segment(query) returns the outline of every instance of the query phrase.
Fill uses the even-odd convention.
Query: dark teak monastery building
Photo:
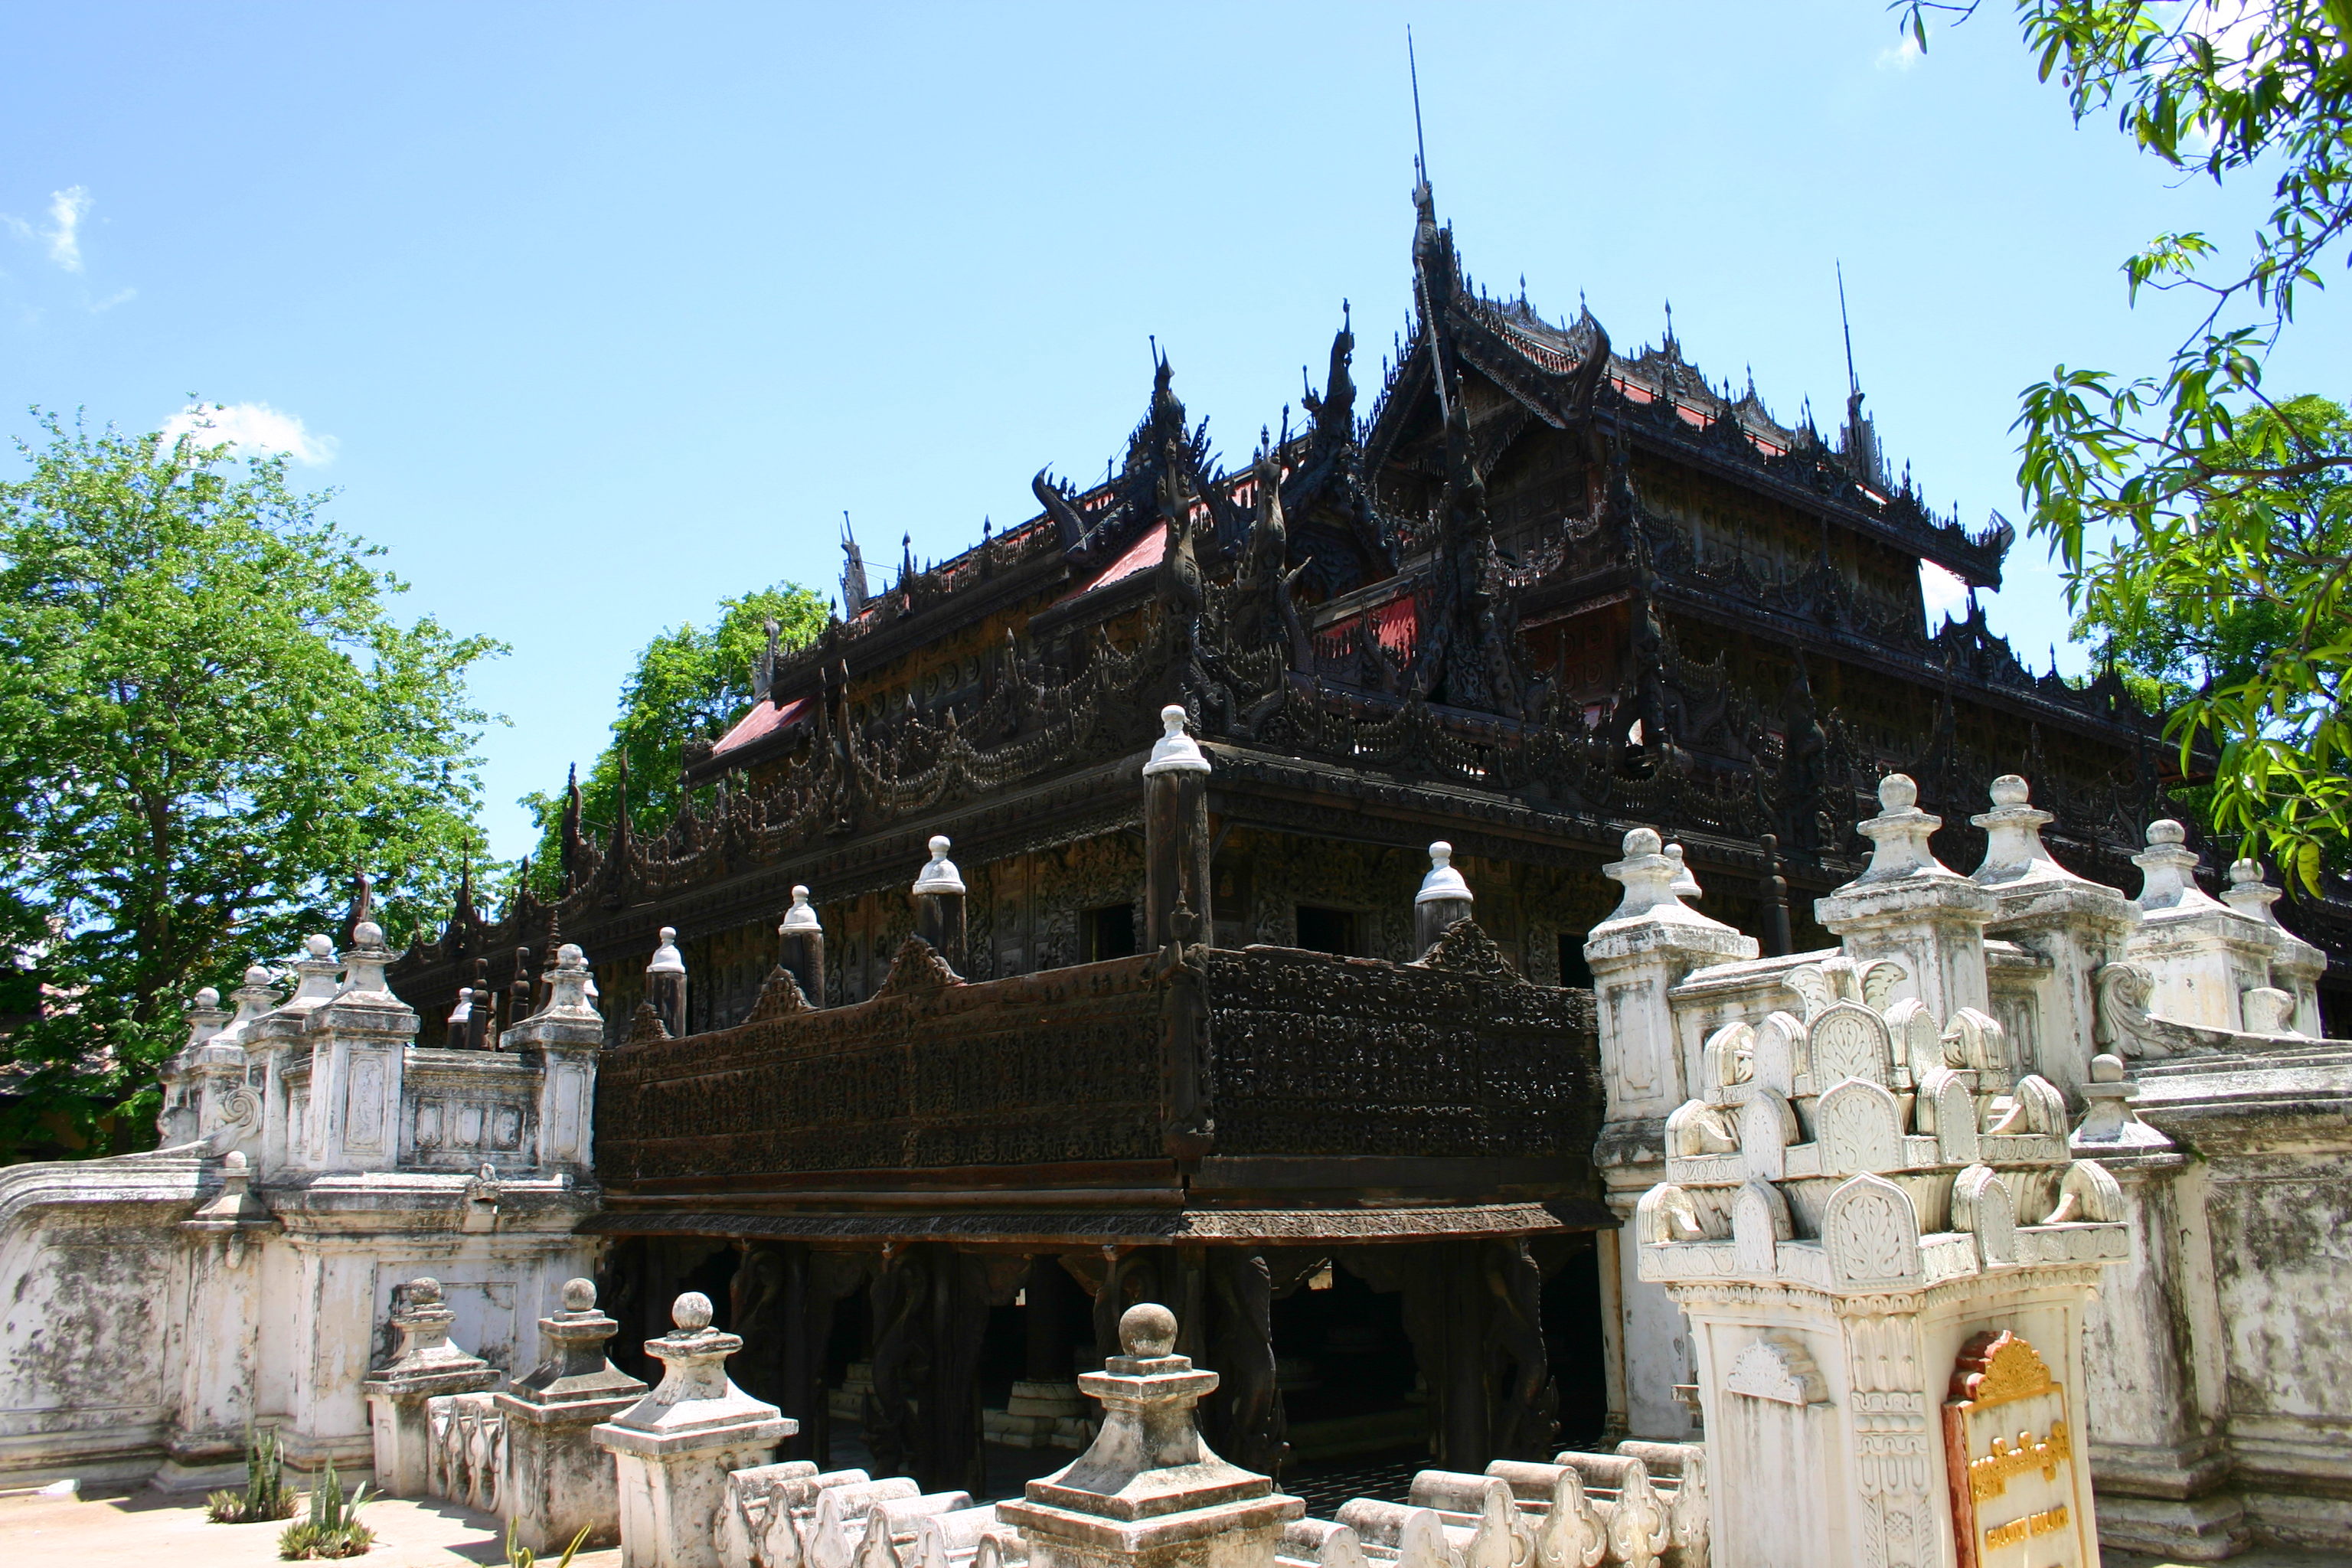
[[[873,594],[852,546],[842,617],[811,646],[769,658],[757,707],[688,767],[698,800],[657,838],[567,817],[562,900],[521,896],[495,921],[464,900],[444,935],[394,971],[406,1001],[488,1041],[560,939],[586,948],[614,1033],[595,1109],[608,1305],[636,1337],[661,1331],[677,1289],[705,1289],[748,1345],[736,1375],[803,1422],[802,1454],[863,1441],[879,1468],[943,1487],[977,1479],[984,1416],[1019,1380],[1032,1406],[1106,1351],[1126,1303],[1162,1300],[1223,1385],[1205,1408],[1217,1450],[1250,1468],[1393,1449],[1463,1471],[1598,1434],[1622,1396],[1604,1325],[1615,1226],[1593,1164],[1601,1109],[1583,941],[1620,890],[1601,872],[1634,824],[1680,842],[1710,913],[1785,952],[1826,945],[1811,901],[1860,871],[1876,779],[1896,768],[1917,778],[1947,865],[1976,865],[1989,781],[2024,771],[2063,860],[2126,888],[2172,753],[2112,675],[2081,688],[2026,670],[1978,613],[1927,629],[1919,563],[1997,588],[2011,530],[1967,531],[1890,475],[1856,393],[1834,444],[1704,378],[1672,340],[1627,358],[1589,312],[1566,327],[1473,289],[1423,185],[1412,252],[1418,319],[1399,363],[1364,409],[1343,324],[1306,421],[1226,473],[1188,418],[1164,360],[1115,476],[1083,491],[1040,474],[1038,517]],[[2352,929],[2332,905],[2280,911],[2331,953],[2329,1007],[2341,1033]],[[1445,923],[1461,907],[1414,903],[1439,838],[1475,893],[1475,923]],[[1172,702],[1209,767],[1144,773]],[[963,891],[910,898],[934,835],[948,836]],[[777,933],[800,884],[822,931]]]

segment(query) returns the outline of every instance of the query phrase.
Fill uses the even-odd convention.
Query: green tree
[[[2075,607],[2096,623],[2165,647],[2168,639],[2127,598],[2144,586],[2193,617],[2192,602],[2243,598],[2246,607],[2191,620],[2179,645],[2201,669],[2168,720],[2186,763],[2201,745],[2219,755],[2205,808],[2210,826],[2280,860],[2306,889],[2352,844],[2352,722],[2345,681],[2352,658],[2352,555],[2338,508],[2352,450],[2320,399],[2275,400],[2263,386],[2265,356],[2292,328],[2298,301],[2352,246],[2352,7],[2339,0],[2152,4],[2146,0],[2017,0],[2021,28],[2043,79],[2061,82],[2077,122],[2110,110],[2136,146],[2169,167],[2224,184],[2251,178],[2271,182],[2270,209],[2242,244],[2226,247],[2199,231],[2162,233],[2121,265],[2127,288],[2194,295],[2207,308],[2158,368],[2137,376],[2062,365],[2022,395],[2021,479],[2032,526],[2063,563]],[[1976,5],[1896,0],[1922,48],[1929,13],[1969,16]]]
[[[498,645],[452,634],[429,618],[403,626],[385,603],[404,585],[371,563],[378,553],[320,515],[328,495],[294,492],[281,458],[244,461],[197,434],[97,435],[37,412],[47,443],[18,444],[30,473],[0,486],[0,932],[14,956],[14,1025],[0,1049],[9,1090],[0,1105],[0,1157],[132,1150],[152,1142],[156,1064],[180,1044],[184,1000],[200,984],[227,987],[252,960],[292,953],[303,933],[330,924],[355,870],[367,869],[384,895],[378,917],[397,943],[443,903],[461,860],[478,842],[476,742],[485,717],[465,700],[466,671]]]
[[[756,668],[767,647],[766,622],[776,622],[780,649],[803,647],[824,629],[831,613],[825,600],[809,590],[789,583],[720,601],[719,622],[707,631],[688,622],[658,635],[640,651],[635,666],[623,682],[612,738],[580,782],[583,821],[598,830],[610,828],[619,807],[625,761],[631,826],[649,834],[669,824],[681,803],[681,772],[688,742],[718,740],[751,708]],[[534,890],[551,896],[561,890],[562,794],[532,793],[519,802],[533,813],[541,832],[529,873]]]

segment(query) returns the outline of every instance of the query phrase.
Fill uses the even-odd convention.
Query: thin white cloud
[[[1931,620],[1938,615],[1949,615],[1966,605],[1969,595],[1968,585],[1955,574],[1932,563],[1923,561],[1919,567],[1919,577],[1926,610]]]
[[[161,430],[167,441],[193,432],[200,445],[231,444],[248,453],[283,454],[306,466],[321,466],[332,461],[340,444],[334,437],[309,432],[302,419],[258,402],[232,405],[192,405],[169,416]]]
[[[72,273],[83,270],[79,235],[81,221],[92,204],[87,188],[79,184],[53,193],[48,212],[51,226],[44,232],[51,259],[60,268]]]
[[[1924,57],[1916,38],[1906,30],[1900,41],[1883,49],[1875,56],[1874,64],[1878,69],[1899,72],[1907,71],[1918,65]]]
[[[91,314],[102,313],[136,298],[137,289],[126,287],[105,298],[93,302],[88,307]]]

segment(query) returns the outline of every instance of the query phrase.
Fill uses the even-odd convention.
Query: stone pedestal
[[[1599,1011],[1606,1118],[1595,1152],[1612,1208],[1622,1223],[1630,1220],[1641,1194],[1657,1181],[1664,1168],[1665,1117],[1686,1098],[1691,1068],[1678,1037],[1670,992],[1699,967],[1756,958],[1757,942],[1685,906],[1675,889],[1686,869],[1664,853],[1659,834],[1639,827],[1623,836],[1623,858],[1603,868],[1626,889],[1617,911],[1591,931],[1584,948]],[[1633,1436],[1675,1441],[1691,1435],[1690,1411],[1674,1393],[1689,1379],[1686,1337],[1681,1315],[1660,1289],[1638,1277],[1634,1249],[1603,1237],[1604,1326],[1612,1426]]]
[[[537,1130],[540,1168],[585,1177],[592,1173],[593,1089],[597,1061],[604,1044],[604,1020],[585,995],[590,969],[578,945],[562,944],[550,973],[551,986],[548,1005],[528,1018],[509,1026],[501,1037],[505,1050],[514,1053],[537,1052],[541,1070],[537,1106]]]
[[[1141,1303],[1129,1309],[1118,1323],[1122,1354],[1107,1359],[1104,1372],[1082,1374],[1078,1386],[1103,1404],[1103,1426],[1087,1452],[1053,1476],[1026,1483],[1024,1500],[998,1505],[998,1518],[1019,1531],[1031,1568],[1269,1568],[1286,1523],[1305,1512],[1301,1500],[1274,1492],[1271,1480],[1228,1463],[1208,1449],[1198,1433],[1196,1403],[1219,1385],[1218,1373],[1195,1369],[1189,1358],[1171,1353],[1178,1334],[1175,1318],[1161,1305]]]
[[[1990,891],[1935,860],[1928,841],[1943,819],[1916,808],[1916,785],[1907,775],[1892,773],[1880,781],[1881,815],[1856,825],[1874,843],[1873,859],[1862,876],[1816,902],[1816,920],[1842,938],[1844,954],[1861,966],[1881,959],[1897,961],[1906,972],[1892,994],[1916,997],[1935,1020],[1948,1020],[1965,1007],[1990,1016],[1982,937],[2000,908]]]
[[[665,1363],[663,1382],[627,1410],[591,1431],[594,1444],[613,1456],[616,1468],[623,1568],[721,1568],[716,1532],[726,1502],[728,1472],[768,1464],[780,1442],[798,1429],[772,1405],[747,1395],[727,1377],[723,1363],[743,1346],[740,1337],[709,1329],[712,1309],[707,1298],[692,1291],[678,1297],[673,1310],[674,1332],[646,1342],[646,1352]]]
[[[506,1427],[505,1468],[499,1489],[499,1511],[521,1544],[544,1556],[559,1555],[583,1526],[591,1546],[609,1546],[619,1540],[619,1504],[614,1459],[590,1436],[592,1428],[624,1413],[646,1393],[647,1385],[612,1366],[604,1349],[619,1324],[596,1309],[593,1282],[575,1278],[563,1287],[562,1311],[539,1321],[545,1357],[537,1368],[495,1396]]]
[[[2053,816],[2030,805],[2027,781],[2013,773],[1995,780],[1991,786],[1992,809],[1970,819],[1987,832],[1987,856],[1970,879],[1994,896],[1997,909],[1988,933],[2017,942],[2050,963],[2050,973],[2040,984],[2030,1042],[2022,1038],[2026,1018],[2004,1019],[2020,1045],[2031,1047],[2020,1057],[2022,1068],[2040,1073],[2070,1096],[2081,1093],[2088,1079],[2090,1058],[2098,1033],[2095,973],[2121,955],[2138,920],[2138,910],[2117,890],[2070,872],[2051,857],[2040,836]]]
[[[373,1373],[362,1386],[370,1409],[375,1484],[380,1494],[395,1497],[427,1496],[432,1443],[425,1402],[436,1396],[482,1392],[495,1387],[503,1378],[495,1367],[447,1342],[455,1314],[445,1305],[439,1282],[422,1277],[408,1285],[404,1302],[391,1316],[403,1342],[393,1362]]]
[[[2126,957],[2147,973],[2151,984],[2147,1011],[2168,1020],[2213,1029],[2248,1029],[2242,1001],[2244,992],[2269,986],[2272,942],[2268,924],[2203,892],[2197,881],[2198,856],[2186,847],[2183,826],[2168,818],[2149,825],[2147,849],[2133,858],[2143,873],[2140,927],[2129,942]]]
[[[1087,1436],[1087,1406],[1076,1384],[1024,1380],[1013,1383],[1005,1409],[982,1411],[983,1435],[987,1441],[1019,1448],[1084,1448]]]

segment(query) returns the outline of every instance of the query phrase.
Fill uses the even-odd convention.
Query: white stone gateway
[[[2127,1252],[2121,1189],[2100,1165],[2071,1156],[2062,1094],[2018,1062],[2004,1027],[1990,1014],[1981,930],[1996,908],[1979,885],[1937,867],[1924,847],[1937,820],[1915,809],[1908,781],[1895,776],[1884,788],[1885,814],[1864,826],[1880,847],[1869,871],[1821,903],[1825,922],[1849,930],[1849,950],[1785,973],[1807,1013],[1721,1025],[1706,1041],[1692,1097],[1668,1120],[1664,1179],[1641,1198],[1633,1222],[1641,1279],[1663,1287],[1686,1316],[1716,1497],[1712,1550],[1721,1568],[1832,1563],[1867,1568],[2095,1568],[2098,1554],[2083,1405],[2083,1304],[2100,1271]]]

